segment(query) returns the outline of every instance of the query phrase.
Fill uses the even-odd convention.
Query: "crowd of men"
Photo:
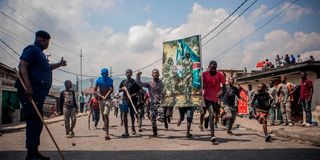
[[[292,64],[302,63],[303,61],[303,60],[300,55],[297,55],[297,59],[294,55],[290,55],[290,57],[287,53],[284,57],[282,55],[280,58],[280,55],[276,55],[275,62],[275,66],[269,59],[265,59],[263,62],[263,67],[266,68],[272,68],[279,67]],[[312,62],[316,61],[315,60],[313,56],[314,55],[310,55],[308,60],[307,61]]]
[[[133,73],[131,69],[126,69],[126,79],[121,82],[117,92],[114,88],[113,80],[109,75],[108,69],[102,68],[100,77],[95,81],[94,94],[90,99],[86,99],[82,93],[79,98],[80,102],[80,111],[83,112],[85,103],[88,102],[88,106],[94,122],[95,129],[99,123],[100,115],[103,122],[103,129],[105,133],[105,140],[110,140],[109,127],[111,123],[118,123],[110,121],[110,111],[114,109],[114,113],[117,117],[120,109],[120,121],[124,128],[124,132],[121,136],[125,138],[129,136],[128,125],[128,116],[130,116],[131,122],[131,133],[136,135],[135,120],[138,119],[138,124],[139,132],[143,131],[141,127],[143,118],[146,110],[147,117],[151,120],[153,136],[158,136],[158,130],[157,121],[164,122],[167,130],[172,117],[173,107],[165,107],[161,106],[164,84],[160,78],[160,74],[158,69],[152,69],[152,80],[144,83],[141,79],[142,72],[136,72],[136,80],[132,79]],[[52,70],[62,66],[66,66],[66,61],[62,58],[59,63],[51,64],[50,65],[43,51],[48,48],[50,36],[46,31],[37,31],[35,37],[35,42],[24,49],[19,61],[19,73],[22,78],[17,80],[16,85],[21,103],[26,113],[26,148],[28,149],[27,160],[38,159],[46,160],[51,159],[39,153],[38,148],[40,144],[40,136],[43,125],[32,104],[29,99],[34,100],[41,114],[43,114],[43,105],[52,83]],[[218,65],[216,61],[210,61],[207,70],[202,73],[203,83],[203,93],[204,105],[199,108],[192,106],[178,108],[180,116],[177,123],[178,127],[186,117],[187,122],[186,137],[191,138],[191,126],[193,119],[193,113],[197,108],[201,113],[199,129],[203,130],[203,121],[205,121],[205,128],[210,127],[210,141],[215,144],[217,141],[215,135],[215,128],[219,118],[221,118],[222,124],[226,126],[228,134],[233,135],[231,130],[237,114],[236,99],[248,100],[240,96],[239,88],[234,85],[235,80],[231,77],[227,78],[216,69]],[[250,91],[249,95],[251,115],[261,123],[265,133],[265,141],[270,142],[271,138],[267,130],[267,120],[270,110],[273,114],[276,104],[280,104],[283,118],[283,125],[293,125],[290,110],[291,95],[296,90],[296,85],[286,82],[286,76],[281,76],[281,82],[276,89],[271,81],[269,91],[264,83],[260,83],[256,91]],[[65,83],[65,88],[60,95],[60,104],[63,108],[65,123],[66,137],[71,138],[75,135],[74,130],[76,123],[76,116],[78,109],[75,93],[71,88],[72,84],[68,79]],[[301,72],[301,88],[300,101],[307,115],[307,125],[311,124],[311,113],[312,81],[308,80],[305,72]]]

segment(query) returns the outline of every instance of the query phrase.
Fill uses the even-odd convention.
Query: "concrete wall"
[[[313,120],[315,120],[318,124],[319,128],[320,126],[320,78],[313,80],[313,82],[314,90],[312,102],[312,114]]]

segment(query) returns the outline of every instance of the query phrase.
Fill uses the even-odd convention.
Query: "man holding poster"
[[[193,118],[193,113],[196,107],[200,107],[202,103],[201,90],[201,82],[200,73],[201,63],[200,58],[201,56],[199,48],[200,48],[200,35],[190,37],[186,38],[167,42],[164,42],[163,47],[163,67],[164,95],[162,105],[164,107],[178,107],[179,109],[180,117],[177,124],[179,126],[184,119],[186,114],[187,124],[187,132],[186,136],[190,138],[192,135],[190,131]]]

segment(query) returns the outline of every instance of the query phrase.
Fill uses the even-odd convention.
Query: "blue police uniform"
[[[29,78],[33,91],[33,99],[37,105],[40,112],[43,116],[43,106],[45,99],[49,92],[49,90],[52,84],[52,71],[48,60],[43,52],[44,49],[42,45],[37,42],[33,44],[28,46],[24,49],[20,59],[26,61],[29,65],[27,69]],[[19,99],[22,105],[25,112],[27,128],[26,126],[26,148],[31,149],[37,149],[40,144],[40,136],[43,126],[41,121],[28,98],[26,95],[24,90],[19,80],[17,80],[15,85],[18,90]]]

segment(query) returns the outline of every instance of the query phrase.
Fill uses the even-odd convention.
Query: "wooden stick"
[[[135,112],[135,114],[139,114],[138,113],[135,106],[129,93],[126,87],[122,87],[121,90],[122,88],[125,92],[127,96],[128,97],[131,104]]]
[[[45,127],[47,131],[49,134],[49,135],[54,143],[54,144],[58,151],[60,155],[62,160],[66,160],[65,159],[60,149],[55,140],[48,127],[42,116],[37,107],[37,106],[32,98],[30,100],[32,104],[32,105],[41,121]],[[24,82],[20,76],[19,72],[18,74],[17,72],[18,78],[20,81],[24,89],[25,91],[26,89],[26,87]]]
[[[111,92],[111,89],[109,89],[109,90],[105,96],[100,95],[102,94],[96,93],[94,94],[96,94],[104,100],[108,97]]]
[[[92,113],[90,109],[88,117],[88,128],[90,131],[90,123],[91,115]]]

